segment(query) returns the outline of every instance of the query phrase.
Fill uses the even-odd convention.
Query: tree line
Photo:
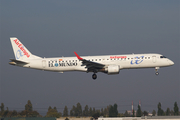
[[[48,110],[45,116],[44,117],[57,117],[55,118],[64,117],[91,117],[98,118],[99,116],[108,117],[133,117],[135,116],[140,117],[144,115],[144,116],[148,116],[148,112],[147,111],[143,111],[142,112],[141,107],[139,104],[136,113],[135,113],[134,109],[131,115],[128,111],[125,111],[125,113],[119,113],[118,110],[118,105],[116,104],[112,105],[108,105],[107,107],[99,109],[95,109],[95,107],[89,107],[87,104],[83,109],[80,103],[75,104],[77,105],[73,105],[71,109],[69,111],[67,106],[64,107],[63,113],[59,112],[58,111],[56,107],[52,108],[53,107],[49,106]],[[18,112],[15,110],[10,111],[7,106],[6,111],[2,102],[0,108],[1,109],[0,113],[0,117],[42,117],[37,111],[33,110],[33,108],[32,104],[30,100],[28,100],[24,110],[19,112]],[[171,111],[168,107],[165,112],[161,107],[161,103],[159,102],[157,106],[158,110],[157,111],[157,114],[155,110],[153,110],[152,113],[153,116],[157,115],[159,116],[180,115],[179,108],[177,102],[174,103],[174,109],[172,110]]]
[[[107,106],[106,108],[102,108],[99,110],[98,108],[98,110],[93,107],[93,108],[88,106],[87,104],[84,108],[84,110],[82,107],[80,103],[76,103],[78,104],[72,106],[72,107],[69,112],[67,105],[64,108],[63,113],[59,112],[59,114],[55,106],[52,110],[52,108],[53,107],[49,106],[48,111],[46,115],[46,117],[92,117],[96,118],[100,116],[111,117],[117,117],[118,115],[118,109],[117,111],[118,107],[117,104]]]
[[[5,103],[1,103],[0,109],[1,109],[0,113],[0,117],[42,117],[37,111],[33,111],[33,108],[30,100],[28,100],[27,104],[25,106],[25,110],[18,112],[15,110],[10,111],[7,106],[6,110],[5,111],[4,104]]]
[[[178,106],[177,102],[174,103],[174,110],[170,110],[170,108],[167,108],[165,112],[161,107],[161,103],[159,102],[157,106],[158,110],[157,109],[157,114],[155,110],[152,111],[152,116],[156,116],[154,115],[161,116],[176,116],[180,115],[179,107]],[[146,111],[142,112],[141,109],[142,108],[138,105],[137,113],[136,116],[139,117],[143,115],[146,116],[148,116],[148,112]]]

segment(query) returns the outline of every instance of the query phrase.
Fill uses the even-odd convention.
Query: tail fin
[[[41,58],[32,54],[31,53],[17,38],[13,37],[10,38],[10,39],[14,53],[16,60],[21,60],[34,59]]]

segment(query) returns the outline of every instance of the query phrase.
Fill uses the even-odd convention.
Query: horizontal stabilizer
[[[8,63],[12,65],[21,64],[28,64],[30,63],[26,62],[20,60],[10,59],[12,61]]]

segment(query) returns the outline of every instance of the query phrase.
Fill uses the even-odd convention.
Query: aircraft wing
[[[87,67],[88,71],[93,71],[97,69],[101,69],[106,66],[103,64],[102,64],[95,62],[90,61],[82,58],[75,52],[74,52],[77,58],[81,61],[82,61],[82,66],[87,66],[85,67],[86,69]]]

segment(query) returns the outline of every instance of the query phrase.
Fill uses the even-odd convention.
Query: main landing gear
[[[155,67],[155,69],[156,73],[154,74],[159,75],[159,72],[158,71],[159,67]]]
[[[94,73],[92,76],[93,79],[95,80],[97,77],[98,76]]]

